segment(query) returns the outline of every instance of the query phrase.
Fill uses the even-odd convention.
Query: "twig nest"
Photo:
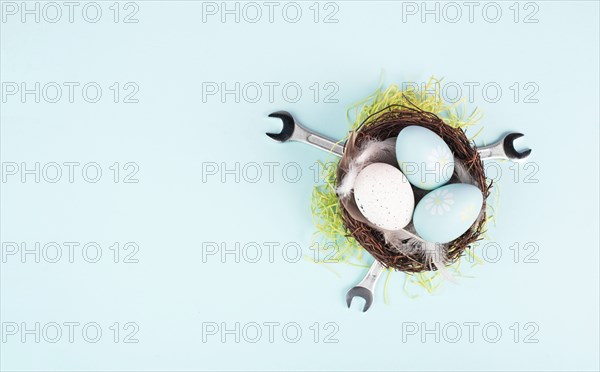
[[[393,105],[369,117],[355,130],[350,132],[343,156],[338,165],[336,173],[336,182],[338,187],[349,172],[353,172],[351,164],[355,164],[361,149],[366,142],[375,140],[384,141],[397,137],[401,130],[409,126],[419,126],[430,130],[437,134],[451,150],[457,163],[461,163],[463,167],[455,170],[449,184],[459,182],[459,171],[466,171],[483,196],[482,214],[465,233],[444,245],[444,264],[448,265],[454,263],[472,243],[480,239],[486,218],[486,200],[490,192],[491,182],[486,179],[483,164],[477,152],[461,129],[449,126],[435,114],[406,106]],[[400,271],[411,272],[433,271],[438,269],[424,254],[417,252],[408,253],[399,251],[388,244],[385,236],[366,220],[357,205],[353,202],[354,198],[340,197],[339,201],[344,225],[349,233],[359,244],[384,265]],[[416,205],[427,192],[413,187]]]

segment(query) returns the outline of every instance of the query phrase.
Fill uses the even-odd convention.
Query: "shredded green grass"
[[[431,77],[427,83],[419,89],[412,86],[402,89],[396,85],[391,85],[385,89],[379,87],[372,95],[352,106],[347,111],[347,116],[351,129],[355,129],[371,115],[393,105],[415,106],[425,111],[432,112],[441,118],[445,124],[465,131],[471,140],[478,136],[484,128],[479,128],[471,135],[471,129],[478,124],[483,114],[477,109],[467,114],[465,98],[453,103],[446,103],[441,94],[441,80]],[[326,162],[320,162],[322,184],[315,186],[312,195],[311,210],[316,231],[314,237],[314,242],[323,246],[330,246],[333,242],[335,262],[368,268],[372,258],[349,233],[344,226],[335,187],[337,160]],[[411,298],[416,298],[417,294],[410,293],[409,287],[417,286],[429,293],[436,292],[443,280],[439,272],[422,272],[420,273],[406,273],[404,280],[404,292]],[[490,222],[494,222],[493,214],[498,197],[498,191],[496,186],[493,193],[494,201],[488,200],[488,215],[484,228]],[[462,260],[476,265],[483,262],[468,248]],[[455,276],[462,277],[460,267],[461,259],[447,269]],[[388,271],[384,286],[384,301],[388,303],[388,286],[392,270]]]

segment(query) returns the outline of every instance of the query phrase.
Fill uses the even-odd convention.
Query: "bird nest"
[[[470,246],[474,242],[482,238],[486,217],[486,200],[490,193],[491,183],[486,178],[483,164],[476,149],[469,140],[462,129],[445,124],[441,118],[434,114],[418,108],[408,107],[404,105],[391,105],[368,116],[360,125],[350,132],[343,156],[337,167],[335,174],[335,183],[339,184],[348,171],[348,165],[364,142],[371,139],[384,140],[391,137],[396,137],[404,127],[417,125],[426,128],[434,132],[444,140],[454,155],[456,161],[461,161],[483,194],[484,200],[481,217],[466,232],[456,239],[445,245],[445,264],[449,265],[457,261]],[[427,271],[434,271],[439,269],[428,261],[424,254],[416,251],[412,253],[403,253],[393,249],[386,243],[382,233],[355,218],[357,211],[352,209],[348,204],[338,201],[342,222],[348,233],[367,251],[386,267],[405,272],[415,273]],[[428,192],[413,187],[415,198],[415,205]],[[449,183],[459,182],[455,173]]]

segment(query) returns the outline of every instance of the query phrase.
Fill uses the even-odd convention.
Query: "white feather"
[[[359,170],[353,163],[350,163],[348,171],[336,189],[338,196],[342,198],[349,198],[353,189],[356,178],[358,176]]]
[[[462,183],[474,185],[474,186],[479,187],[479,186],[475,179],[471,175],[466,167],[462,161],[456,160],[454,162],[454,175],[459,183]]]
[[[368,162],[377,156],[380,160],[384,154],[388,158],[390,153],[395,154],[395,138],[389,138],[383,141],[372,139],[366,142],[362,147],[360,151],[359,155],[354,158],[354,162],[358,165],[362,165]]]
[[[384,141],[374,140],[369,140],[362,145],[357,154],[348,164],[348,170],[336,190],[338,197],[349,198],[354,187],[355,182],[358,175],[362,169],[374,162],[389,162],[390,154],[394,156],[395,160],[395,138],[389,138]]]

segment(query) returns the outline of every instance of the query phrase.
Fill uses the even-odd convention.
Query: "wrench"
[[[346,295],[346,300],[348,308],[350,308],[353,298],[358,296],[365,300],[365,304],[363,310],[364,313],[369,309],[373,302],[374,298],[374,291],[377,282],[385,267],[380,262],[375,260],[362,281],[348,291]]]
[[[306,143],[331,153],[340,157],[343,156],[344,146],[329,138],[312,131],[306,128],[297,122],[291,114],[285,111],[277,111],[268,116],[281,119],[283,123],[283,130],[279,133],[265,133],[271,138],[280,142],[294,141]],[[519,153],[514,146],[514,141],[524,135],[520,133],[509,133],[498,141],[491,145],[478,148],[477,150],[480,156],[481,160],[496,159],[508,159],[516,162],[522,161],[530,155],[531,149]],[[357,296],[363,298],[365,301],[363,312],[367,311],[373,303],[375,286],[384,268],[381,263],[375,260],[363,280],[358,284],[347,292],[346,299],[349,308],[353,298]]]
[[[271,138],[279,142],[295,141],[306,143],[341,157],[344,151],[344,145],[340,144],[336,141],[306,128],[296,121],[292,115],[285,111],[277,111],[268,116],[281,119],[283,123],[283,130],[279,133],[265,133]],[[507,134],[498,141],[490,145],[478,148],[477,150],[480,156],[481,160],[502,159],[511,160],[515,162],[520,162],[527,158],[531,153],[531,149],[519,153],[514,146],[514,141],[519,138],[525,136],[521,133],[513,133]]]
[[[520,162],[527,158],[531,153],[531,149],[521,152],[517,151],[514,146],[514,141],[519,138],[525,136],[521,133],[508,133],[498,141],[490,145],[478,148],[477,150],[480,156],[481,160],[498,159],[510,160],[516,162]]]
[[[295,141],[299,142],[303,142],[341,157],[344,151],[344,146],[329,138],[312,131],[306,128],[296,121],[292,115],[285,111],[276,111],[268,116],[281,119],[283,123],[283,127],[281,133],[265,133],[271,138],[279,142]]]

